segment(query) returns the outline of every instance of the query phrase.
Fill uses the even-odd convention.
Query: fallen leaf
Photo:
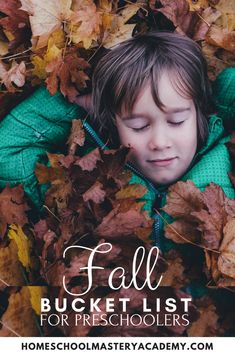
[[[1,62],[0,63],[0,77],[1,81],[6,87],[9,92],[13,92],[13,94],[16,90],[17,89],[13,86],[13,82],[17,87],[21,87],[24,86],[25,82],[26,69],[25,62],[23,61],[19,64],[14,61],[13,61],[10,69],[7,69],[5,65]]]
[[[82,121],[79,119],[72,121],[72,126],[71,133],[68,140],[69,150],[69,154],[75,155],[76,147],[78,144],[79,146],[83,146],[85,141],[85,132],[83,128]]]
[[[22,4],[21,9],[29,13],[30,24],[31,26],[33,37],[37,37],[37,41],[35,42],[34,49],[38,49],[42,48],[46,46],[51,33],[61,28],[63,23],[64,22],[68,21],[71,15],[71,9],[72,0],[52,0],[49,2],[45,0],[41,0],[40,3],[36,0],[20,0]]]
[[[218,329],[218,323],[219,317],[217,313],[216,312],[216,308],[212,302],[211,304],[211,300],[207,298],[202,298],[200,301],[200,307],[198,304],[197,307],[199,309],[200,315],[199,319],[195,322],[193,322],[189,329],[187,329],[188,336],[191,337],[205,337],[209,336],[211,337],[215,337]]]
[[[86,87],[86,83],[89,79],[88,75],[83,71],[90,67],[87,61],[82,58],[78,56],[75,50],[71,51],[67,51],[64,57],[55,59],[46,65],[46,72],[48,73],[48,77],[46,81],[49,92],[53,95],[57,92],[59,86],[62,94],[69,99],[70,102],[75,102],[78,95],[80,91]]]
[[[219,249],[221,253],[218,258],[218,269],[225,275],[234,279],[235,279],[235,218],[232,218],[226,225],[224,229],[224,237],[221,244],[220,249]]]
[[[229,31],[234,31],[235,29],[235,16],[234,1],[232,0],[220,0],[214,5],[216,9],[220,11],[221,13],[221,17],[217,20],[216,24],[221,27],[226,29]]]
[[[80,5],[82,6],[75,11],[71,16],[70,21],[70,31],[69,35],[73,43],[78,44],[82,42],[85,49],[88,49],[91,45],[93,41],[97,41],[100,33],[100,27],[102,23],[102,17],[100,12],[98,11],[96,6],[92,0],[88,1]]]
[[[212,25],[207,33],[205,40],[208,43],[224,49],[227,50],[232,53],[235,54],[235,31],[229,31],[226,29],[217,27],[216,25]]]
[[[162,209],[167,213],[173,217],[178,217],[190,215],[194,211],[201,210],[204,206],[203,198],[200,190],[196,187],[192,181],[188,181],[184,182],[179,181],[169,188],[169,192],[167,196],[167,203]]]
[[[8,234],[9,238],[13,240],[16,243],[18,251],[18,258],[19,260],[26,269],[28,272],[32,266],[30,256],[32,245],[32,244],[30,240],[24,233],[21,227],[17,225],[13,224],[12,224],[9,229]]]
[[[138,199],[144,196],[144,195],[147,191],[146,188],[139,184],[131,184],[133,185],[129,185],[117,192],[115,196],[117,200],[123,199],[130,198]]]
[[[15,223],[22,227],[28,222],[27,218],[26,213],[29,209],[29,208],[25,200],[24,193],[23,189],[21,185],[11,188],[8,185],[0,194],[0,235],[3,237],[7,229],[7,225]]]
[[[83,171],[91,171],[95,169],[97,164],[97,162],[101,160],[101,156],[98,148],[97,148],[91,152],[78,160],[78,161],[75,162],[75,165],[77,165],[81,167]]]
[[[0,2],[0,12],[7,16],[0,19],[0,26],[7,32],[11,35],[11,39],[8,34],[9,43],[8,45],[11,50],[19,47],[22,43],[25,44],[29,42],[31,33],[30,32],[29,17],[28,13],[20,9],[21,5],[21,0],[10,0],[6,1],[2,0]]]
[[[0,249],[0,288],[3,288],[7,286],[24,286],[25,284],[25,279],[23,273],[23,269],[20,262],[19,263],[18,254],[18,250],[15,242],[11,240],[8,246],[1,246]]]
[[[19,292],[11,294],[9,300],[9,304],[6,311],[3,315],[1,319],[2,328],[0,331],[0,337],[35,337],[40,335],[40,333],[36,323],[34,311],[33,311],[30,300],[30,296],[28,287],[22,287]]]
[[[111,19],[110,16],[107,22],[107,16],[105,19],[105,24],[104,24],[107,30],[104,33],[103,39],[102,40],[102,44],[104,47],[108,49],[132,37],[132,33],[135,27],[135,24],[126,24],[126,23],[129,19],[135,15],[141,6],[142,5],[135,3],[137,4],[129,4],[118,14]],[[108,26],[107,24],[108,21]],[[110,24],[111,21],[111,26]]]
[[[83,195],[83,199],[85,202],[90,201],[92,201],[98,204],[104,201],[106,194],[106,193],[103,188],[103,185],[98,181],[96,181],[94,185],[86,191]]]

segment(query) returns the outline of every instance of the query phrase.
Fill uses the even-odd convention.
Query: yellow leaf
[[[9,303],[7,309],[1,318],[2,328],[0,331],[0,337],[11,337],[20,336],[25,337],[29,336],[31,337],[39,335],[39,331],[36,324],[36,320],[34,312],[32,308],[29,296],[29,291],[28,287],[22,287],[19,292],[11,294],[9,299]]]
[[[10,243],[8,246],[0,248],[0,288],[4,288],[6,286],[21,286],[25,285],[25,282],[21,265],[18,259],[17,251],[17,247],[14,241],[10,241]]]
[[[18,257],[20,261],[27,270],[29,271],[30,266],[31,262],[30,258],[31,244],[30,240],[28,238],[24,233],[21,227],[17,225],[13,224],[12,224],[8,233],[9,238],[15,241],[18,251]]]
[[[8,52],[8,45],[7,43],[0,40],[0,55],[3,56],[7,54]]]
[[[33,75],[34,75],[40,78],[41,79],[46,79],[47,75],[45,70],[46,64],[45,60],[38,56],[33,56],[32,61],[31,59],[33,66],[34,64],[33,72],[32,70]]]
[[[41,79],[45,79],[47,76],[46,69],[46,65],[55,59],[61,57],[62,53],[62,49],[65,43],[65,37],[63,31],[59,30],[58,30],[54,32],[53,32],[48,41],[47,51],[46,52],[43,58],[37,55],[32,57],[32,62],[34,66],[33,73],[33,74]]]
[[[30,294],[30,301],[33,309],[37,315],[40,315],[41,313],[41,298],[45,297],[45,296],[47,292],[47,287],[37,286],[28,286],[28,287]]]
[[[216,22],[217,25],[221,26],[229,31],[231,31],[235,30],[235,7],[234,0],[220,0],[218,4],[214,6],[216,7],[215,8],[221,12],[221,16]]]
[[[109,30],[104,33],[104,37],[102,43],[105,48],[110,48],[118,44],[127,39],[131,38],[133,30],[135,26],[135,24],[126,24],[126,23],[130,18],[134,16],[141,6],[139,5],[141,4],[132,4],[127,6],[126,6],[124,10],[122,10],[119,14],[114,16],[112,22],[110,32]],[[107,22],[105,24],[107,27]]]

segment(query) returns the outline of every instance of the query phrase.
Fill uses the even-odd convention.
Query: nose
[[[171,144],[169,136],[165,125],[161,126],[159,125],[154,128],[153,128],[149,137],[149,141],[148,145],[150,150],[163,150],[170,147]]]

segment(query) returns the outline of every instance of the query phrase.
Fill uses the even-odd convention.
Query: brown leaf
[[[53,95],[57,92],[59,86],[60,90],[64,97],[67,97],[70,102],[75,102],[76,98],[80,91],[86,87],[86,81],[90,80],[84,70],[90,67],[86,60],[78,56],[75,50],[70,50],[72,51],[67,51],[65,57],[55,59],[46,65],[46,71],[49,75],[46,81],[49,92]]]
[[[185,221],[182,219],[178,220],[174,222],[165,226],[165,234],[166,238],[170,239],[175,242],[181,244],[188,243],[192,243],[197,244],[201,242],[201,233],[197,228],[197,224],[193,222],[189,222]]]
[[[139,184],[131,184],[133,185],[128,185],[116,193],[116,195],[115,195],[117,200],[131,198],[138,199],[144,196],[144,195],[147,191],[146,188]]]
[[[227,213],[224,206],[227,199],[221,187],[211,182],[206,188],[203,194],[203,199],[208,211],[203,210],[196,212],[192,212],[192,214],[199,222],[198,229],[203,232],[203,244],[207,247],[213,249],[218,249],[221,241],[222,237],[223,228],[227,221]]]
[[[25,62],[21,61],[19,65],[16,61],[12,61],[12,65],[10,69],[8,69],[5,65],[0,62],[0,77],[1,81],[6,87],[8,91],[13,93],[16,92],[16,88],[14,86],[21,87],[24,86],[25,82],[26,69]],[[12,85],[14,84],[15,86]]]
[[[209,7],[207,7],[200,15],[202,19],[199,21],[197,23],[194,30],[193,40],[198,41],[204,40],[207,33],[210,27],[210,25],[214,23],[220,16],[221,15],[219,11],[213,8]]]
[[[204,206],[203,198],[199,189],[197,189],[193,182],[189,181],[183,182],[180,181],[175,184],[169,188],[169,192],[167,198],[167,204],[163,208],[164,211],[173,217],[178,217],[190,215],[193,211],[197,211],[203,208]]]
[[[234,54],[235,54],[235,31],[229,31],[226,29],[217,27],[216,25],[212,25],[207,33],[206,38],[205,38],[207,43],[211,44],[229,51],[230,52]]]
[[[9,45],[9,49],[13,49],[17,47],[22,43],[26,44],[30,39],[29,18],[28,13],[20,9],[21,5],[21,0],[10,0],[6,1],[4,0],[0,0],[0,12],[7,16],[0,19],[0,24],[7,32],[11,33],[11,39]]]
[[[118,206],[110,212],[103,220],[101,224],[96,228],[96,234],[106,239],[125,236],[133,234],[135,229],[139,227],[149,227],[151,220],[147,220],[147,219],[143,213],[141,213],[134,209],[131,209],[125,213],[120,212],[120,207]]]
[[[80,159],[73,164],[78,165],[81,167],[83,171],[92,171],[95,167],[96,169],[97,162],[101,160],[101,157],[100,152],[98,148],[97,148],[91,152]]]
[[[186,285],[189,281],[186,276],[184,272],[185,270],[181,256],[181,254],[175,250],[170,250],[170,251],[164,254],[164,257],[167,262],[168,266],[167,270],[163,273],[162,278],[160,285],[163,286],[170,286],[176,288],[181,288]]]
[[[4,247],[4,246],[0,247],[0,288],[4,288],[6,286],[21,286],[25,285],[25,280],[23,274],[23,270],[18,258],[17,251],[17,247],[15,242],[14,241],[10,241],[9,245]]]
[[[187,330],[188,336],[193,337],[199,337],[199,336],[203,337],[210,336],[215,337],[218,330],[218,323],[219,317],[217,313],[216,312],[216,308],[209,298],[202,298],[197,306],[200,312],[200,316],[198,320],[197,321],[192,323],[191,327]]]
[[[82,125],[82,121],[79,119],[72,121],[72,126],[71,133],[68,140],[69,150],[69,154],[75,155],[77,145],[82,146],[84,145],[85,139],[85,132]]]
[[[26,214],[26,212],[30,209],[26,203],[23,189],[21,185],[11,188],[7,185],[5,189],[0,193],[0,236],[3,237],[7,229],[7,224],[15,223],[23,227],[28,221]]]
[[[232,218],[226,225],[224,229],[224,237],[221,244],[220,249],[219,249],[221,253],[218,259],[218,269],[225,275],[234,279],[235,279],[235,218]]]
[[[106,193],[103,188],[103,186],[99,181],[95,181],[97,182],[83,194],[83,198],[85,202],[89,201],[90,200],[98,204],[104,201],[106,194]]]

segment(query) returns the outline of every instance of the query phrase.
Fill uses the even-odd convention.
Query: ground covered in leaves
[[[83,157],[75,156],[76,146],[85,143],[80,123],[75,121],[69,142],[69,155],[48,155],[51,166],[38,165],[35,171],[40,184],[50,183],[45,200],[44,212],[36,223],[31,220],[28,202],[21,186],[7,187],[0,192],[0,317],[0,336],[154,336],[206,336],[235,335],[234,289],[235,285],[235,200],[228,200],[219,186],[211,184],[201,193],[192,182],[179,182],[171,187],[164,211],[174,219],[173,224],[165,222],[166,237],[172,241],[172,248],[159,256],[158,263],[151,275],[151,283],[157,283],[162,274],[161,287],[157,290],[162,299],[174,296],[178,302],[183,295],[193,295],[194,299],[189,311],[191,325],[187,327],[174,325],[166,327],[156,326],[92,327],[82,325],[66,327],[39,326],[40,298],[44,296],[66,298],[71,305],[71,298],[61,285],[63,274],[66,278],[66,286],[72,293],[81,293],[87,285],[87,272],[79,268],[86,266],[90,252],[86,248],[93,248],[108,242],[112,244],[112,252],[107,256],[95,255],[94,265],[106,268],[96,272],[92,289],[84,297],[87,304],[91,298],[101,298],[101,312],[98,316],[98,323],[106,312],[104,302],[110,297],[115,298],[116,312],[121,312],[118,302],[119,298],[132,298],[132,304],[128,309],[129,314],[137,313],[142,316],[140,301],[147,296],[153,312],[156,294],[146,289],[138,291],[133,287],[112,291],[108,284],[108,277],[114,268],[122,266],[127,274],[127,281],[131,280],[132,260],[138,246],[144,249],[144,261],[138,273],[138,283],[144,283],[146,259],[151,249],[149,238],[152,227],[152,221],[146,212],[142,211],[143,204],[140,200],[147,190],[137,185],[129,185],[131,174],[124,167],[128,150],[124,148],[113,151],[95,150]],[[232,0],[197,0],[125,1],[59,0],[44,1],[32,0],[0,0],[0,77],[1,81],[0,102],[0,117],[4,116],[12,106],[28,95],[36,87],[44,81],[52,95],[58,90],[73,103],[79,94],[89,91],[92,71],[100,55],[107,49],[139,32],[145,32],[151,29],[166,29],[183,33],[199,42],[208,61],[209,74],[212,81],[224,67],[234,65],[235,41],[235,14]],[[228,145],[234,162],[234,137]],[[65,258],[63,254],[66,248],[77,245],[81,248],[72,248]],[[67,311],[72,321],[73,313],[70,306]],[[118,286],[119,280],[118,273],[113,282]],[[234,183],[234,171],[230,178]]]

